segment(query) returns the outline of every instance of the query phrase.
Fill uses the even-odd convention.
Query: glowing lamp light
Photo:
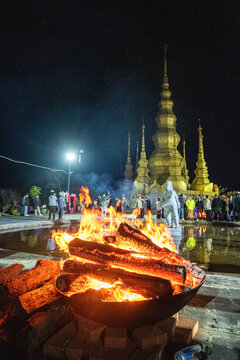
[[[66,156],[67,160],[69,161],[73,161],[77,158],[76,157],[74,153],[68,153]]]

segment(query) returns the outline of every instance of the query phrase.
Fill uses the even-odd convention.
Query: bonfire
[[[52,235],[61,250],[69,254],[68,258],[61,262],[62,273],[56,281],[56,286],[59,292],[68,297],[78,294],[83,301],[121,302],[130,301],[139,301],[153,299],[169,295],[175,295],[198,286],[202,281],[205,275],[200,268],[176,254],[176,246],[166,225],[154,222],[149,211],[146,223],[137,218],[139,214],[137,209],[127,217],[115,211],[113,207],[108,208],[108,216],[104,218],[100,217],[99,210],[93,209],[89,210],[88,205],[92,203],[88,188],[81,187],[80,202],[85,204],[79,228],[77,233],[71,234],[61,231],[53,231]]]

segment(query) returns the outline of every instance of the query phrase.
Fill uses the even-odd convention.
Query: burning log
[[[56,291],[53,280],[52,280],[47,283],[41,287],[28,292],[19,296],[20,303],[23,308],[28,314],[33,312],[46,305],[60,298],[60,294]]]
[[[67,272],[73,272],[70,270],[74,269],[74,272],[78,273],[77,276],[80,276],[84,274],[88,274],[99,281],[108,283],[112,285],[118,281],[122,281],[128,289],[129,288],[133,292],[149,298],[156,297],[171,295],[173,292],[170,281],[167,280],[146,275],[142,275],[130,272],[115,268],[110,269],[106,267],[101,266],[97,266],[93,264],[82,264],[78,262],[71,260],[67,260],[64,264],[63,270]],[[64,289],[68,289],[72,280],[71,279],[71,274],[67,274],[59,276],[56,285],[59,290]]]
[[[149,238],[144,234],[140,231],[134,228],[125,222],[124,222],[119,225],[116,236],[114,245],[121,247],[119,248],[129,249],[142,253],[148,253],[152,254],[160,252],[162,252],[162,248],[153,243],[150,238]],[[110,240],[114,241],[114,237],[112,237],[108,239]]]
[[[71,300],[75,300],[89,302],[119,302],[119,298],[115,296],[119,289],[119,285],[117,283],[117,285],[111,288],[102,288],[98,290],[93,289],[89,289],[83,293],[77,293],[71,296]],[[142,300],[148,300],[143,298],[142,298]]]
[[[9,266],[0,270],[0,304],[5,303],[7,300],[8,296],[8,292],[6,286],[5,286],[8,280],[9,281],[21,273],[21,272],[24,267],[22,264],[13,264]]]
[[[58,261],[50,260],[45,260],[41,259],[37,261],[36,266],[32,269],[17,276],[9,280],[4,281],[4,284],[0,284],[0,301],[5,302],[8,296],[13,297],[26,293],[31,290],[35,289],[41,285],[46,281],[58,275],[60,271],[60,265]]]
[[[186,266],[168,264],[158,260],[150,259],[146,256],[142,256],[133,252],[116,248],[111,246],[82,240],[75,238],[69,244],[69,250],[70,254],[86,260],[89,260],[102,265],[106,265],[112,267],[116,267],[124,270],[125,269],[129,271],[144,275],[156,276],[173,282],[182,285],[185,283],[186,277]]]
[[[7,281],[8,281],[13,278],[20,274],[22,270],[24,267],[24,265],[16,263],[2,269],[0,269],[0,283],[3,284]]]
[[[117,232],[116,237],[112,236],[108,236],[105,240],[109,243],[119,247],[123,249],[132,249],[133,251],[137,251],[141,253],[149,254],[150,257],[156,258],[166,263],[171,264],[176,264],[181,266],[185,266],[188,271],[187,275],[187,279],[186,283],[190,286],[192,286],[192,275],[197,279],[199,283],[203,280],[205,274],[202,269],[188,261],[183,258],[179,255],[166,248],[162,248],[156,244],[151,241],[152,240],[138,230],[134,228],[125,222],[120,224]]]

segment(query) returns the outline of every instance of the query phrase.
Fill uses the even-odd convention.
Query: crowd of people
[[[178,212],[179,218],[185,220],[196,220],[219,221],[240,221],[240,200],[239,193],[235,193],[232,197],[228,197],[224,195],[210,197],[207,195],[204,197],[184,196],[182,193],[178,198],[179,203]],[[151,210],[151,204],[148,198],[138,194],[136,202],[136,206],[140,211],[140,217],[143,218],[147,210]],[[161,206],[161,202],[160,197],[156,197],[156,219],[164,218],[164,207]]]
[[[221,221],[240,221],[240,198],[238,193],[235,193],[232,197],[228,197],[224,195],[209,197],[207,194],[204,198],[200,196],[196,197],[189,196],[188,198],[181,194],[179,198],[180,207],[179,211],[179,215],[180,219],[193,220]]]
[[[56,192],[52,191],[51,192],[48,201],[48,205],[49,209],[48,213],[50,221],[52,217],[52,219],[55,220],[56,213],[58,212],[58,219],[61,220],[63,216],[66,205],[65,197],[65,193],[60,193],[59,198],[57,198]],[[29,216],[28,212],[30,204],[29,196],[30,195],[26,194],[22,197],[21,204],[21,215],[25,216]],[[36,195],[33,199],[33,207],[35,215],[40,216],[42,216],[41,209],[41,201],[39,195]]]
[[[178,211],[179,219],[190,220],[224,221],[240,221],[240,198],[239,193],[235,193],[232,197],[228,197],[225,195],[209,197],[207,194],[205,197],[199,196],[186,196],[182,194],[178,197]],[[107,217],[107,209],[113,206],[117,212],[122,213],[128,210],[127,202],[118,198],[112,199],[109,192],[106,194],[104,193],[93,201],[87,208],[91,208],[100,210],[103,217]],[[58,219],[61,220],[63,216],[64,212],[68,212],[66,199],[64,193],[60,193],[58,198],[55,191],[51,191],[48,201],[48,209],[49,221],[52,217],[53,221],[58,212]],[[139,217],[143,218],[148,211],[153,211],[149,197],[138,194],[136,199],[135,208],[139,209]],[[161,206],[161,200],[160,196],[156,196],[155,209],[156,219],[164,218],[164,207]],[[30,203],[28,194],[23,196],[21,204],[22,206],[22,215],[27,217]],[[41,201],[38,195],[33,200],[33,204],[35,215],[41,216]],[[85,204],[78,203],[77,212],[80,212]]]

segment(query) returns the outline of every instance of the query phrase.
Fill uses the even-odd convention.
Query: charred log
[[[53,281],[49,281],[49,282],[41,287],[28,292],[19,296],[19,300],[23,309],[29,314],[52,302],[57,300],[60,298],[60,294],[56,291]]]
[[[147,257],[141,258],[135,257],[136,254],[125,250],[120,250],[126,252],[123,254],[119,254],[119,248],[116,253],[113,246],[112,252],[102,251],[106,245],[101,245],[101,251],[98,246],[92,251],[92,243],[89,247],[90,242],[84,241],[77,239],[73,239],[69,244],[69,250],[70,254],[86,260],[90,260],[98,264],[117,267],[124,270],[125,269],[129,271],[138,273],[143,275],[147,275],[159,277],[183,285],[186,279],[186,266],[168,264],[160,261],[161,260],[148,259]]]
[[[8,291],[6,285],[8,281],[9,281],[21,273],[21,272],[24,267],[24,265],[20,264],[13,264],[9,266],[0,270],[0,304],[4,303],[7,301],[8,295]]]
[[[11,280],[12,279],[21,273],[21,272],[24,267],[24,265],[16,263],[2,269],[0,269],[0,283],[3,284],[7,281]]]
[[[174,292],[173,291],[170,281],[163,279],[145,275],[138,274],[115,268],[110,268],[112,269],[102,267],[102,266],[98,268],[94,265],[91,270],[89,264],[85,267],[85,264],[79,264],[78,267],[73,263],[75,261],[67,260],[64,265],[64,271],[71,271],[72,264],[75,272],[78,269],[78,276],[85,274],[89,274],[91,277],[103,282],[106,282],[112,285],[118,281],[122,281],[128,289],[129,289],[133,292],[149,298],[153,298],[170,295]],[[64,289],[68,291],[71,281],[71,274],[66,274],[58,277],[57,288]]]
[[[125,222],[124,222],[119,225],[116,236],[115,241],[115,245],[125,249],[126,248],[131,249],[131,250],[143,253],[151,253],[149,254],[157,253],[162,251],[162,248],[153,243],[150,238],[149,238],[140,231],[134,228]],[[111,238],[108,239],[111,241]]]
[[[4,285],[0,283],[0,298],[2,301],[6,301],[6,295],[12,297],[18,296],[34,289],[40,286],[46,281],[47,281],[53,277],[58,276],[60,269],[60,265],[58,261],[50,260],[43,260],[41,259],[37,261],[36,266],[32,269],[13,278],[4,282]]]

